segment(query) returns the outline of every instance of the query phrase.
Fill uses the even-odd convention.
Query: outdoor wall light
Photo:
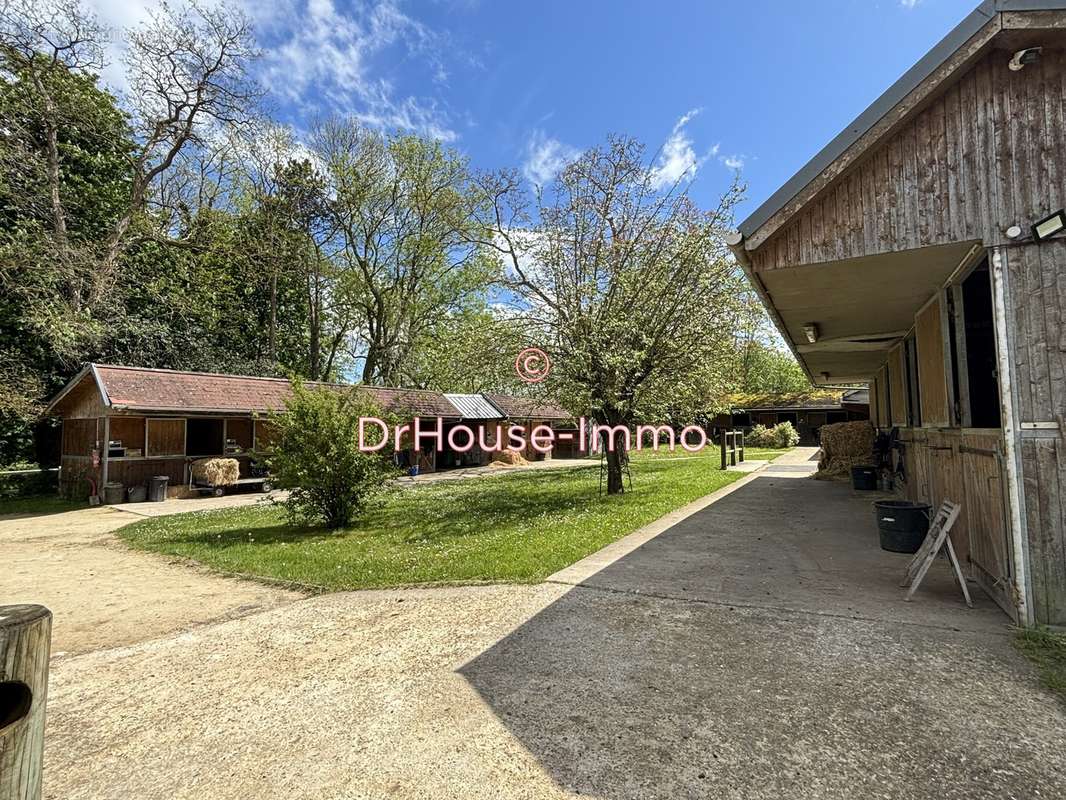
[[[1008,63],[1008,68],[1012,71],[1021,71],[1026,65],[1035,63],[1040,60],[1043,48],[1038,46],[1025,49],[1016,52]]]
[[[1006,229],[1005,234],[1007,238],[1013,240],[1019,238],[1022,234],[1022,230],[1021,226],[1017,225],[1012,225]]]
[[[812,322],[804,324],[803,329],[805,335],[808,342],[812,344],[817,342],[819,335],[818,325]]]
[[[1032,227],[1033,238],[1037,241],[1043,241],[1066,229],[1066,210],[1060,210],[1037,222]]]

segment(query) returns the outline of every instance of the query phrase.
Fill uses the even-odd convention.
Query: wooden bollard
[[[45,720],[52,617],[51,612],[43,606],[26,604],[0,606],[0,797],[4,800],[38,800],[41,796]]]

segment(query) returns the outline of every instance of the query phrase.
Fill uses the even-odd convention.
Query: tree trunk
[[[623,470],[622,471],[624,452],[618,449],[608,450],[606,454],[607,466],[607,494],[611,495],[624,493]]]
[[[268,346],[269,356],[272,366],[277,364],[276,351],[277,298],[277,272],[275,268],[271,276],[270,285],[270,312],[268,338]]]

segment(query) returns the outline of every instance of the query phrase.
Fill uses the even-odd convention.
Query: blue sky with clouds
[[[661,153],[659,166],[665,179],[695,165],[694,197],[710,206],[738,168],[750,188],[740,216],[750,212],[977,5],[977,0],[723,0],[648,2],[541,0],[520,3],[485,0],[279,0],[272,2],[244,0],[265,54],[259,71],[278,118],[304,130],[315,117],[337,112],[354,114],[369,124],[419,131],[450,141],[481,167],[519,166],[531,179],[545,180],[569,155],[614,133],[633,134]],[[141,19],[154,0],[87,0],[112,27],[120,28]]]

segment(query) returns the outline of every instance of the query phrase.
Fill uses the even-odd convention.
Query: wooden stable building
[[[167,476],[172,487],[189,481],[189,463],[200,458],[226,456],[239,461],[241,479],[253,471],[254,452],[269,450],[271,433],[268,414],[282,410],[291,394],[291,383],[284,379],[91,364],[78,373],[50,403],[46,412],[61,418],[60,493],[67,497],[86,497],[110,481],[129,487],[141,485],[154,476]],[[467,401],[459,405],[438,391],[359,386],[386,412],[424,420],[424,428],[432,430],[439,418],[445,431],[461,422],[476,430],[480,424],[524,425],[530,429],[540,423],[569,429],[570,414],[557,407],[498,395],[461,396]],[[492,454],[479,451],[460,457],[423,442],[418,450],[412,446],[396,454],[400,466],[418,466],[422,471],[488,462]],[[306,386],[345,390],[353,388],[347,384],[321,384],[309,382]],[[545,457],[530,451],[528,457]]]
[[[1062,0],[987,0],[747,220],[729,243],[798,359],[816,383],[870,382],[872,418],[880,429],[900,431],[905,495],[935,504],[947,498],[962,504],[963,515],[951,535],[970,575],[1020,623],[1066,624],[1066,247],[1066,69],[1066,2]]]

